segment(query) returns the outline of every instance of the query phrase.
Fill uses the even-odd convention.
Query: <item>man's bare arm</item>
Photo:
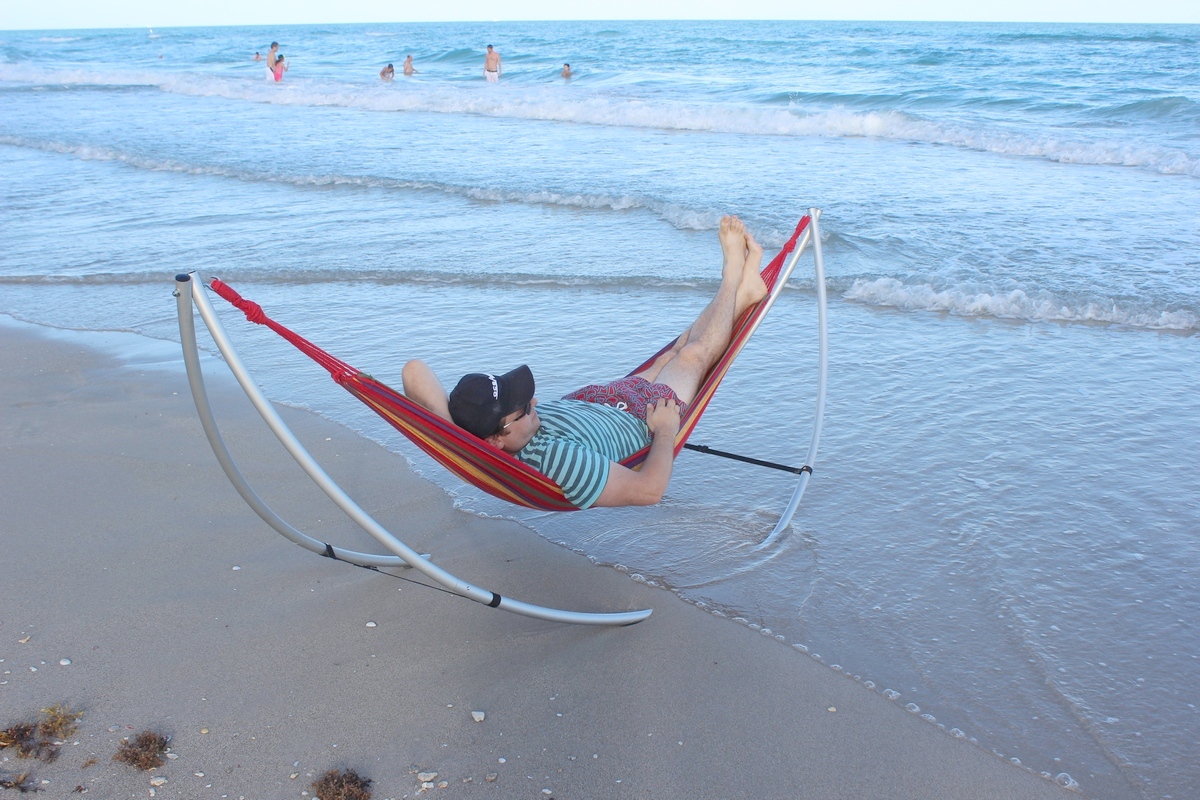
[[[405,396],[448,421],[452,421],[448,406],[448,395],[434,372],[425,362],[415,359],[406,363],[402,371],[402,376]]]
[[[601,494],[593,506],[599,507],[610,507],[652,505],[660,502],[667,487],[673,470],[675,438],[679,428],[679,409],[674,401],[658,400],[646,417],[653,438],[649,453],[640,470],[635,471],[615,463],[610,465],[609,477]]]

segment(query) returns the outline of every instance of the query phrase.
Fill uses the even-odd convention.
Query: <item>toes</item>
[[[763,251],[761,245],[757,242],[749,229],[745,229],[744,236],[745,246],[749,257],[754,258],[761,257]]]

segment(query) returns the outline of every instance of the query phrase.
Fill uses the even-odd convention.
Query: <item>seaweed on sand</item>
[[[6,775],[0,776],[0,789],[18,789],[22,794],[31,791],[36,792],[38,788],[34,781],[32,773],[27,772],[14,775]]]
[[[113,760],[121,762],[142,770],[149,770],[162,766],[163,762],[162,756],[167,750],[168,739],[160,734],[147,730],[136,735],[132,740],[126,739],[119,744],[118,752],[113,756]]]
[[[38,735],[44,739],[64,739],[72,735],[75,731],[82,712],[75,712],[65,705],[59,704],[41,710],[41,717],[38,723]]]
[[[15,747],[17,751],[18,757],[26,758],[30,755],[29,751],[35,739],[36,725],[29,723],[17,723],[0,732],[0,749]]]
[[[34,758],[50,763],[57,757],[60,740],[74,733],[78,719],[82,716],[81,712],[72,712],[68,706],[60,704],[42,710],[38,721],[17,723],[0,732],[0,749],[15,748],[18,758]]]
[[[310,788],[313,795],[321,800],[370,800],[371,794],[369,787],[372,782],[370,779],[359,776],[354,770],[339,771],[334,769],[328,771],[311,784]]]

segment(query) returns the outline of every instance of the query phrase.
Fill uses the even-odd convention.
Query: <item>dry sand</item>
[[[259,520],[228,485],[202,435],[180,362],[161,369],[126,366],[74,340],[0,326],[0,555],[0,728],[33,717],[44,707],[63,702],[84,715],[55,764],[16,759],[11,749],[0,751],[0,774],[33,770],[42,797],[69,797],[77,785],[103,798],[149,797],[152,776],[165,777],[158,798],[301,798],[315,776],[330,768],[351,768],[372,779],[375,800],[416,796],[419,771],[436,772],[449,786],[426,790],[427,796],[519,798],[1059,798],[1077,796],[933,727],[855,682],[744,626],[723,620],[555,545],[516,525],[455,511],[443,492],[411,473],[403,459],[327,420],[291,409],[280,410],[315,456],[373,515],[405,541],[465,580],[530,602],[586,610],[656,609],[649,621],[628,628],[596,629],[529,620],[409,582],[317,557],[289,543]],[[210,386],[227,440],[252,484],[296,527],[338,544],[377,551],[313,486],[228,385]],[[121,739],[146,729],[167,733],[174,758],[150,775],[111,761]]]

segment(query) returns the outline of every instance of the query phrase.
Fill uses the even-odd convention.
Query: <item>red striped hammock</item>
[[[257,303],[246,300],[220,279],[213,279],[210,286],[221,296],[243,312],[249,321],[267,326],[326,369],[337,383],[363,402],[436,461],[468,483],[496,497],[526,507],[548,511],[578,510],[567,501],[558,485],[538,471],[408,399],[404,395],[332,355],[267,316]],[[729,347],[708,375],[682,419],[675,443],[676,456],[697,424],[720,383],[770,305],[767,299],[749,308],[736,322]],[[762,272],[771,299],[775,295],[782,266],[811,220],[807,215],[800,220],[788,242]],[[619,462],[626,467],[637,468],[650,452],[648,446]],[[657,357],[674,345],[674,340],[629,373],[634,374],[650,366]]]

